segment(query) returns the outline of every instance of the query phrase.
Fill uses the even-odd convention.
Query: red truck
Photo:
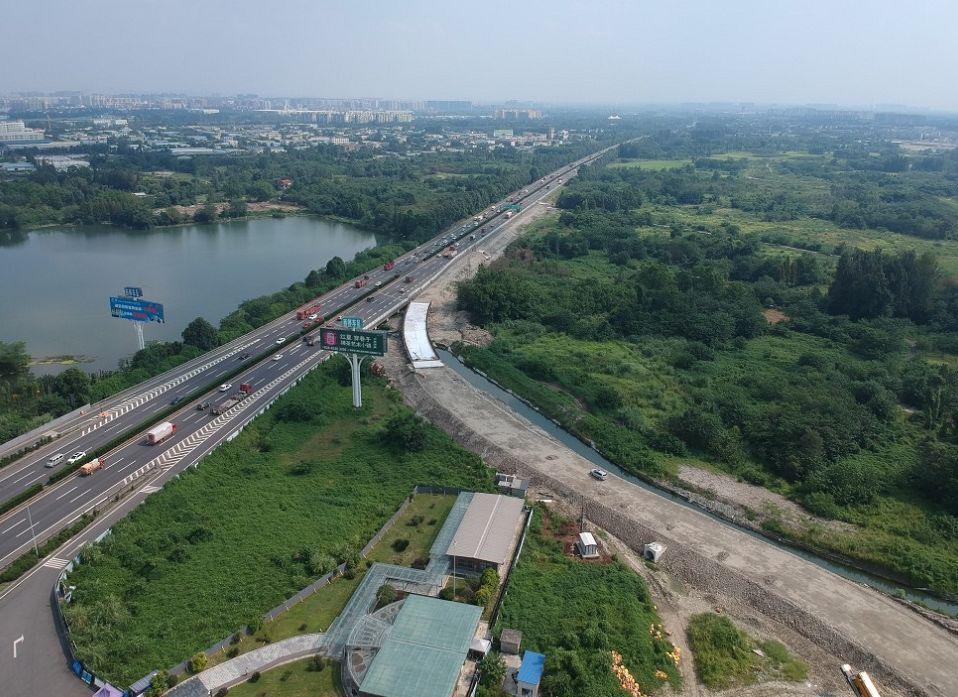
[[[318,305],[311,305],[305,306],[297,310],[296,315],[297,320],[302,320],[307,318],[314,314],[318,315],[321,306],[317,304]]]
[[[395,266],[395,261],[393,260],[389,260],[384,264],[383,269],[386,271],[392,270]]]
[[[362,277],[364,278],[357,279],[355,280],[354,285],[355,288],[361,288],[365,286],[367,282],[368,278],[369,277]]]
[[[147,441],[149,445],[156,445],[175,434],[176,430],[176,425],[171,422],[163,422],[147,431]]]

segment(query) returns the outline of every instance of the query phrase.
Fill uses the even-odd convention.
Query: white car
[[[608,473],[601,469],[595,468],[590,471],[590,475],[594,478],[600,481],[604,481],[608,478]]]
[[[286,341],[286,337],[280,337],[274,342],[278,345],[282,344]]]
[[[318,314],[314,313],[312,315],[311,313],[308,317],[309,320],[315,320],[318,318]]]
[[[68,464],[73,464],[79,461],[86,456],[86,451],[77,451],[67,459]]]
[[[283,357],[283,355],[281,354],[277,354],[273,356],[272,360],[274,361],[278,361],[282,359]]]
[[[219,388],[219,392],[226,392],[232,387],[231,383],[223,383]]]
[[[45,465],[46,468],[51,468],[55,466],[64,459],[65,455],[61,453],[57,453],[48,459]]]

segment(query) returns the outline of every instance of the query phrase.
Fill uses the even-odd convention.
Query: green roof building
[[[363,650],[368,658],[362,659],[358,654],[352,664],[356,669],[354,676],[359,684],[359,694],[364,697],[450,697],[454,691],[480,620],[482,611],[480,607],[447,601],[431,597],[410,595],[403,602],[391,625],[377,629],[378,639],[367,643]],[[380,614],[381,620],[374,615],[370,622],[387,623],[388,619]],[[351,650],[347,648],[347,661],[352,661]]]

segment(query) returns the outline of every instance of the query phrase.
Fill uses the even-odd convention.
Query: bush
[[[208,662],[208,658],[204,652],[198,652],[189,660],[188,667],[189,671],[194,674],[199,673],[206,669]]]
[[[260,680],[261,676],[261,675],[260,671],[254,671],[250,676],[248,680],[249,683],[256,683]]]
[[[327,660],[324,656],[318,655],[314,655],[309,660],[307,664],[307,670],[313,672],[321,672],[327,667]]]
[[[395,415],[388,420],[384,432],[384,440],[393,446],[409,451],[420,451],[425,448],[427,441],[427,425],[422,419],[411,412],[405,411]]]
[[[409,540],[403,538],[399,538],[394,541],[391,546],[394,551],[401,553],[407,548],[409,544]]]
[[[378,590],[376,596],[376,610],[397,601],[397,591],[390,584],[383,584]]]

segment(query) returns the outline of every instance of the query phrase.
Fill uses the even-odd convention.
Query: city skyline
[[[958,53],[951,48],[950,29],[958,18],[958,7],[931,0],[912,2],[906,15],[890,0],[871,2],[866,12],[853,3],[738,1],[720,6],[694,0],[665,8],[646,3],[603,2],[585,6],[567,2],[514,5],[495,1],[479,7],[445,5],[419,0],[399,5],[314,3],[292,0],[276,15],[249,1],[192,3],[179,0],[133,4],[110,0],[87,4],[45,0],[6,9],[7,31],[0,57],[8,69],[0,80],[0,92],[78,90],[83,92],[299,95],[376,95],[385,99],[467,99],[483,102],[524,101],[559,104],[677,104],[690,103],[831,104],[860,107],[888,104],[947,111],[958,110],[958,99],[940,88],[940,77],[958,69]]]

